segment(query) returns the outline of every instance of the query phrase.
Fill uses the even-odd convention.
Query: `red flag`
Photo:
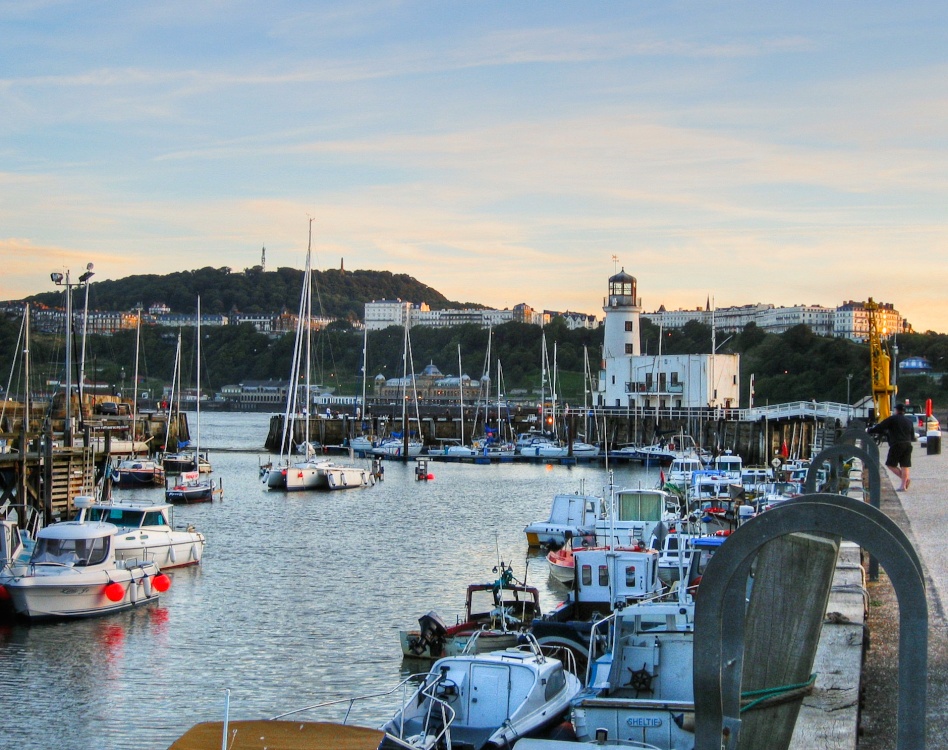
[[[665,485],[666,478],[663,470],[660,470],[660,481],[661,485]]]
[[[787,445],[785,441],[781,444],[780,454],[782,458],[789,458],[789,450]]]

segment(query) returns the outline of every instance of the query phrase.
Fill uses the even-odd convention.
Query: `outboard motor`
[[[431,611],[419,618],[420,632],[418,638],[411,639],[409,643],[409,650],[414,654],[421,656],[428,649],[432,657],[438,657],[443,654],[445,643],[444,639],[447,632],[447,627],[441,617],[435,611]]]

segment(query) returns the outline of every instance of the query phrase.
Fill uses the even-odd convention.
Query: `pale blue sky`
[[[948,330],[948,2],[359,2],[0,2],[0,300],[51,289],[48,272],[96,263],[96,280],[215,266],[238,270],[257,264],[265,244],[268,268],[303,265],[308,217],[314,217],[316,265],[406,272],[454,299],[505,308],[518,303],[599,314],[614,258],[637,278],[645,309],[755,303],[836,305],[851,298],[892,302],[918,330]]]

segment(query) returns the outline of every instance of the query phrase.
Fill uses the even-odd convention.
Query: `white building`
[[[661,355],[640,355],[640,332],[641,300],[637,297],[637,280],[623,270],[609,279],[608,295],[604,303],[603,369],[600,374],[598,402],[600,406],[615,408],[737,408],[739,404],[740,374],[740,356],[727,354]]]
[[[713,327],[720,332],[739,333],[748,323],[753,323],[768,333],[781,334],[798,325],[805,324],[817,335],[829,337],[847,338],[856,341],[866,341],[868,337],[868,316],[865,310],[865,303],[849,301],[836,308],[830,308],[817,305],[798,305],[783,307],[760,303],[735,307],[720,308],[712,310],[709,303],[707,307],[690,310],[666,310],[663,305],[656,312],[643,314],[655,325],[668,329],[681,329],[687,322],[694,321]],[[883,319],[883,327],[889,332],[911,332],[911,327],[890,304],[881,302],[879,306]]]

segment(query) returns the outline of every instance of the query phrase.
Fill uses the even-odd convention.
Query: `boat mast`
[[[403,365],[402,388],[402,422],[403,460],[407,462],[409,445],[407,418],[407,401],[408,363],[409,329],[409,320],[410,310],[405,310],[405,317],[403,339]]]
[[[365,402],[366,398],[367,376],[367,350],[368,328],[366,324],[364,332],[363,350],[362,379],[361,419],[365,419],[366,415],[366,407]]]
[[[458,355],[459,373],[458,377],[459,391],[460,417],[460,444],[464,446],[464,413],[463,390],[461,355],[461,347],[459,342],[458,347]]]
[[[309,222],[309,236],[306,263],[306,289],[305,293],[306,299],[306,369],[305,392],[306,405],[303,411],[305,420],[304,443],[304,460],[310,460],[310,411],[312,407],[311,390],[311,344],[312,322],[312,282],[311,259],[312,217]]]
[[[142,307],[140,302],[137,308],[136,325],[135,361],[134,372],[131,437],[131,442],[132,456],[137,455],[136,441],[137,433],[137,394],[139,374],[140,344],[140,338]]]
[[[200,414],[201,390],[200,370],[201,368],[201,311],[200,296],[197,297],[197,314],[196,329],[197,333],[196,356],[196,415],[195,460],[195,469],[200,473],[200,431],[201,427]]]

